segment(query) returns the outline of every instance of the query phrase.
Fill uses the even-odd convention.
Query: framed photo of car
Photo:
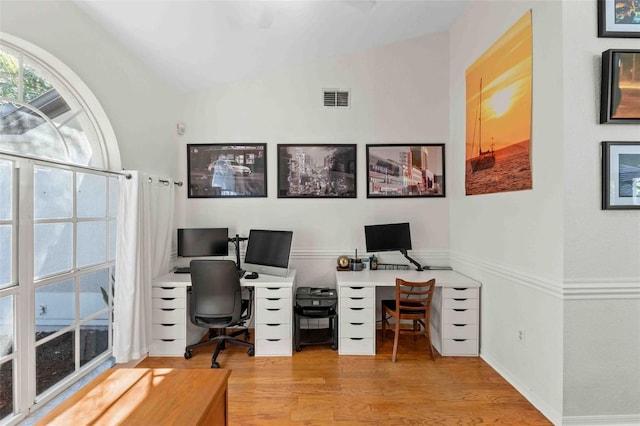
[[[640,142],[619,141],[606,141],[601,143],[602,151],[602,210],[617,210],[640,209]]]
[[[267,197],[266,166],[266,143],[235,143],[231,144],[187,144],[188,198],[222,198],[245,197]]]

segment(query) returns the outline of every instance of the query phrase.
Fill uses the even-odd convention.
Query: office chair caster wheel
[[[212,369],[216,369],[220,368],[220,364],[217,362],[213,362],[211,366]]]
[[[250,356],[254,356],[255,354],[254,348],[250,348],[247,350],[247,354]]]
[[[186,359],[190,359],[192,356],[192,352],[191,350],[187,350],[186,352],[185,350],[184,357]]]
[[[331,347],[332,350],[337,350],[337,345],[333,344]]]
[[[296,346],[296,351],[299,352],[302,350],[301,346]]]

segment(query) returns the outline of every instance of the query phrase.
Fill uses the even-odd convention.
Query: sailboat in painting
[[[482,150],[482,94],[483,90],[482,81],[482,77],[480,80],[480,85],[479,98],[477,110],[478,138],[478,156],[470,159],[470,163],[472,172],[492,168],[495,164],[495,153],[492,145],[490,149],[485,151]],[[474,133],[471,151],[473,152],[476,138],[475,137],[475,125],[474,128]]]

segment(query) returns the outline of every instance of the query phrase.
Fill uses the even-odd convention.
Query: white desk
[[[477,356],[479,352],[479,291],[480,283],[454,271],[432,270],[427,271],[405,270],[366,270],[357,272],[349,271],[337,271],[336,275],[339,303],[338,330],[340,354],[359,355],[375,355],[376,317],[376,287],[395,287],[396,278],[417,282],[424,282],[432,278],[436,278],[436,287],[433,299],[430,321],[432,343],[442,356]]]
[[[176,274],[172,272],[156,278],[152,284],[152,344],[150,350],[151,356],[184,356],[185,346],[198,342],[205,333],[204,329],[193,325],[189,319],[186,287],[191,285],[191,274]],[[241,279],[241,285],[255,287],[254,296],[255,356],[292,356],[292,310],[293,302],[292,293],[295,281],[296,271],[292,269],[287,277],[279,277],[262,274],[256,279]]]

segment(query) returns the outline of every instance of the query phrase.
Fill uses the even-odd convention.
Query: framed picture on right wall
[[[609,210],[636,209],[640,209],[640,142],[618,142],[604,141],[602,144],[602,209]]]
[[[608,37],[619,38],[640,37],[640,5],[637,0],[596,0],[598,5],[598,37]]]
[[[622,49],[610,49],[602,53],[602,71],[601,92],[600,123],[640,123],[640,71],[640,50]]]

